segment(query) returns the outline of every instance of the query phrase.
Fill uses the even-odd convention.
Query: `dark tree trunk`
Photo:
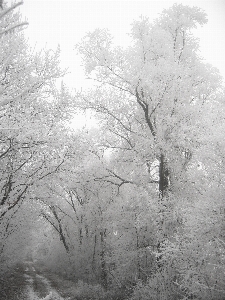
[[[69,252],[69,247],[66,241],[66,240],[63,230],[61,222],[61,220],[58,215],[54,206],[50,206],[50,210],[51,209],[56,220],[57,220],[58,226],[57,230],[59,234],[60,238],[60,239],[62,242],[67,252]]]
[[[162,152],[160,155],[159,162],[159,190],[160,206],[159,213],[163,215],[167,208],[166,200],[166,196],[168,192],[170,181],[169,183],[170,172],[169,174],[168,164],[166,160],[165,156]],[[156,262],[158,269],[161,269],[163,265],[162,262],[162,255],[160,255],[161,251],[161,245],[162,243],[166,238],[167,237],[163,229],[164,217],[165,216],[163,216],[160,222],[160,230],[162,231],[162,235],[160,240],[158,241],[157,245],[157,249],[158,255],[156,259]]]
[[[81,215],[80,221],[79,236],[79,241],[80,245],[82,245],[83,239],[83,215]]]
[[[108,286],[107,279],[107,272],[106,268],[105,253],[105,231],[101,231],[100,233],[101,241],[101,250],[100,254],[101,262],[101,281],[104,288],[107,289],[107,284]]]
[[[164,155],[161,153],[160,157],[159,166],[159,194],[160,198],[163,198],[165,196],[167,189],[168,191],[169,183],[169,172],[167,163]]]

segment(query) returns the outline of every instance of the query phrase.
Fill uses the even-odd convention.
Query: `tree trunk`
[[[105,231],[101,231],[100,233],[101,241],[101,250],[100,254],[101,262],[101,280],[103,287],[107,289],[107,272],[106,268],[105,253]]]
[[[141,279],[141,275],[140,262],[139,252],[140,248],[139,239],[139,234],[137,226],[137,215],[135,212],[135,226],[136,242],[136,248],[137,256],[136,260],[137,266],[137,278],[138,280]]]
[[[162,153],[160,154],[159,163],[159,197],[160,201],[159,206],[160,206],[159,211],[161,220],[160,221],[159,227],[162,235],[157,244],[157,249],[158,255],[156,259],[156,262],[158,269],[162,269],[162,255],[160,255],[161,251],[161,246],[162,242],[166,239],[166,235],[163,229],[164,218],[164,214],[167,208],[166,201],[166,196],[168,192],[169,184],[169,175],[168,165],[166,161],[165,155]]]
[[[163,198],[165,196],[169,186],[169,172],[168,167],[164,154],[161,153],[159,161],[159,194],[160,198]]]
[[[62,226],[61,221],[61,220],[58,215],[54,206],[50,206],[50,208],[52,211],[54,216],[57,221],[58,225],[58,229],[57,230],[59,234],[60,238],[60,239],[62,242],[67,252],[69,252],[69,247],[66,241],[65,235],[64,235]]]

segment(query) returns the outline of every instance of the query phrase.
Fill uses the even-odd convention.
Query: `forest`
[[[207,23],[207,15],[202,9],[178,4],[162,11],[161,15],[152,22],[146,17],[142,17],[131,24],[130,36],[132,43],[126,48],[115,45],[109,31],[105,29],[96,29],[89,33],[76,45],[74,55],[81,56],[85,75],[94,82],[93,87],[79,92],[70,90],[62,80],[67,71],[60,68],[60,48],[35,51],[26,40],[24,33],[28,25],[17,8],[24,2],[18,2],[4,6],[0,11],[0,244],[0,299],[20,300],[53,299],[82,300],[87,299],[128,300],[225,300],[225,137],[225,92],[223,78],[217,69],[205,62],[199,53],[199,39],[192,34],[194,29]],[[92,115],[97,125],[92,127],[72,128],[69,124],[73,118],[84,114]],[[43,273],[58,292],[57,296],[45,292],[37,294]],[[33,284],[37,296],[28,296]]]

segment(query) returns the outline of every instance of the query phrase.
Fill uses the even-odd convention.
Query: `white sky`
[[[58,44],[60,44],[61,50],[61,66],[70,68],[71,74],[66,76],[64,81],[72,88],[78,89],[87,87],[88,83],[85,79],[81,65],[81,61],[74,50],[74,45],[79,42],[86,32],[92,31],[97,28],[108,28],[115,38],[115,43],[122,45],[128,45],[129,39],[127,35],[130,31],[130,25],[133,21],[138,19],[140,15],[148,16],[150,21],[154,20],[163,9],[171,6],[175,3],[181,3],[192,6],[197,6],[205,10],[208,16],[208,23],[194,32],[199,37],[202,56],[210,63],[219,69],[225,79],[225,45],[224,41],[225,35],[225,0],[181,0],[173,1],[169,0],[159,1],[152,0],[146,1],[108,1],[110,0],[100,1],[52,0],[24,0],[24,4],[20,8],[21,14],[29,20],[29,27],[25,30],[26,34],[29,38],[31,46],[36,44],[37,49],[45,47],[55,49]]]

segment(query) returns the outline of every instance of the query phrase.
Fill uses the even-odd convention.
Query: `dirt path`
[[[61,297],[57,291],[53,288],[48,280],[42,275],[38,274],[33,264],[26,261],[25,266],[24,275],[26,286],[23,293],[23,298],[19,299],[22,300],[69,300],[69,298],[65,298]]]
[[[16,266],[13,270],[9,271],[0,276],[0,300],[75,300],[78,298],[75,296],[77,290],[75,284],[71,281],[61,278],[55,274],[53,274],[44,268],[37,267],[31,262],[25,262]]]

